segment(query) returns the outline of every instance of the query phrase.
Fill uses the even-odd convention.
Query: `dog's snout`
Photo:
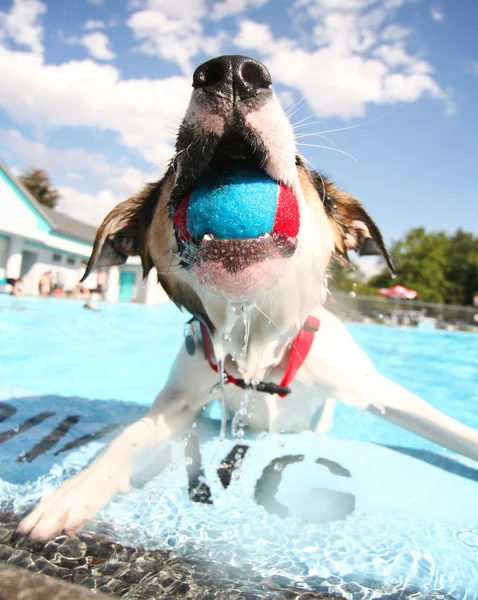
[[[260,90],[268,89],[272,83],[270,74],[266,66],[254,59],[238,55],[226,55],[209,60],[198,67],[193,76],[193,88],[198,89],[203,89],[209,93],[229,97],[233,100],[239,99],[243,100],[257,96]]]

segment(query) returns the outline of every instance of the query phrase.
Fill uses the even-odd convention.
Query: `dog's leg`
[[[304,366],[304,378],[310,378],[309,383],[326,390],[328,394],[355,407],[365,409],[375,414],[438,444],[478,461],[478,432],[437,410],[424,400],[378,373],[370,360],[359,348],[343,324],[325,309],[321,307],[316,313],[322,323]]]
[[[48,539],[62,532],[72,534],[104,507],[116,493],[129,491],[130,481],[135,465],[145,452],[157,451],[158,445],[189,426],[202,406],[208,402],[207,391],[216,382],[217,378],[213,371],[204,367],[204,357],[200,351],[190,357],[183,346],[174,364],[166,386],[160,393],[151,408],[145,416],[126,428],[118,437],[113,440],[104,452],[85,469],[66,482],[54,492],[40,501],[31,513],[22,520],[19,526],[20,533],[30,533],[32,538],[40,540]]]

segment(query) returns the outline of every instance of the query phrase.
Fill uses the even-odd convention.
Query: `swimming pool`
[[[478,518],[469,507],[478,507],[478,481],[470,473],[462,490],[466,497],[456,499],[459,514],[440,519],[435,510],[388,513],[386,504],[352,512],[346,519],[328,523],[308,522],[292,514],[285,519],[265,512],[261,506],[250,504],[246,513],[238,509],[243,489],[256,485],[244,468],[239,484],[221,496],[214,508],[190,503],[179,470],[168,469],[163,475],[130,495],[117,498],[102,514],[103,520],[115,523],[117,539],[154,546],[201,550],[205,555],[298,580],[313,586],[313,581],[328,582],[329,589],[344,593],[345,586],[358,585],[350,598],[372,598],[378,589],[387,594],[410,585],[425,591],[436,590],[469,600],[478,598]],[[163,385],[182,338],[183,324],[188,317],[170,303],[155,308],[142,305],[102,304],[100,313],[83,310],[81,301],[25,298],[21,300],[0,295],[0,400],[14,402],[23,397],[43,410],[66,410],[104,416],[106,423],[110,417],[124,423],[138,416]],[[383,374],[402,384],[448,414],[478,429],[478,338],[471,334],[350,324],[349,329]],[[22,451],[16,437],[1,446],[0,473],[6,483],[0,490],[0,501],[7,502],[9,493],[18,494],[17,509],[32,501],[39,490],[31,483],[34,470],[54,485],[98,450],[100,442],[54,458],[53,450],[29,465],[12,462],[9,453]],[[340,404],[336,411],[330,437],[329,447],[337,443],[352,462],[359,447],[365,457],[371,446],[349,446],[339,438],[433,452],[456,458],[432,443],[373,417]],[[407,472],[387,473],[390,468],[405,469],[397,453],[382,455],[383,487],[380,478],[373,484],[375,497],[395,479],[403,479],[403,494],[412,494],[418,480],[407,480]],[[443,480],[442,502],[455,484],[444,470],[422,471],[438,488]],[[205,448],[205,462],[222,457],[216,446]],[[301,465],[289,475],[300,478]],[[459,460],[472,470],[473,461]],[[285,440],[293,453],[294,439]],[[213,481],[212,492],[220,495]],[[437,498],[429,501],[440,505]]]

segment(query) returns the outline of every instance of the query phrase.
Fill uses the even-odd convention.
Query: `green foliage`
[[[59,192],[54,188],[50,179],[45,171],[41,169],[30,168],[19,178],[21,182],[38,202],[50,208],[55,208],[60,196]]]
[[[478,288],[478,238],[459,229],[454,235],[449,235],[444,232],[426,232],[425,228],[421,227],[410,231],[400,240],[394,243],[391,251],[397,271],[398,278],[394,281],[386,270],[371,279],[368,283],[372,288],[389,287],[395,284],[400,284],[418,291],[420,300],[427,301],[469,305]]]
[[[350,268],[338,262],[333,260],[331,263],[329,271],[330,277],[330,283],[329,287],[333,290],[344,292],[354,292],[357,294],[364,294],[369,295],[377,293],[376,289],[372,289],[365,281],[364,277],[358,266],[352,262]]]

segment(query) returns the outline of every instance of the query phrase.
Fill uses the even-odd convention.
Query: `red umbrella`
[[[418,292],[400,285],[396,285],[390,288],[382,288],[379,290],[379,294],[384,297],[391,298],[398,298],[411,300],[417,298]]]

